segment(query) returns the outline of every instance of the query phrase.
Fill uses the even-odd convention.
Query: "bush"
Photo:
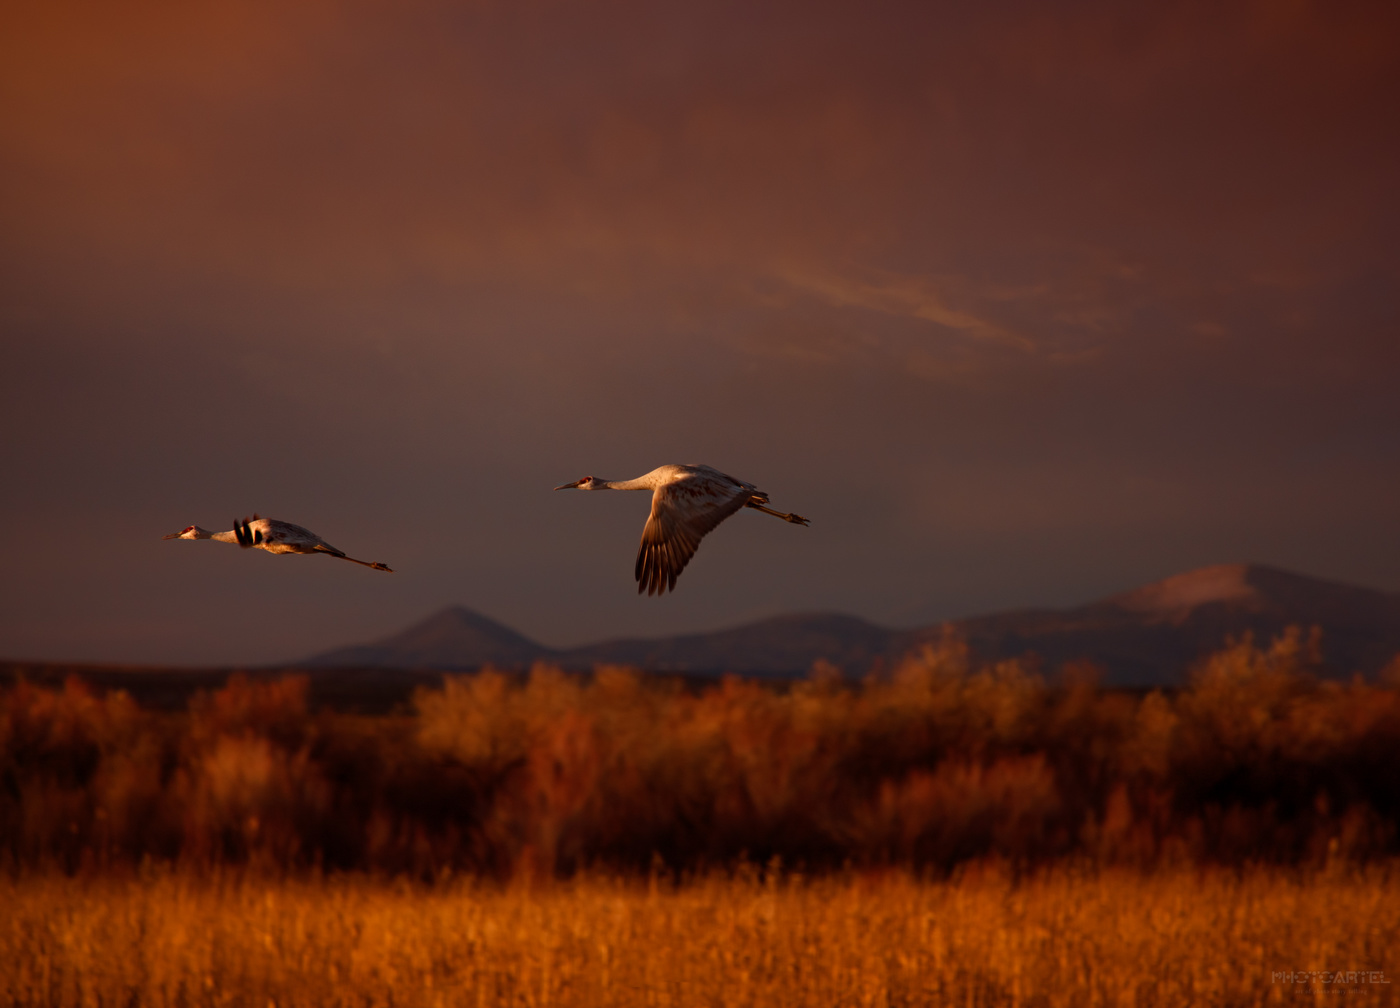
[[[1183,692],[1140,695],[1099,689],[1091,668],[1069,667],[1051,684],[1024,660],[977,666],[962,643],[950,638],[905,660],[889,675],[849,684],[820,663],[806,681],[774,686],[729,677],[700,689],[616,667],[577,677],[541,664],[522,677],[488,669],[416,692],[410,715],[378,718],[309,712],[305,677],[259,680],[234,675],[223,689],[197,696],[183,716],[145,713],[120,691],[97,697],[74,679],[57,691],[21,683],[0,695],[0,847],[10,865],[114,866],[154,858],[287,869],[313,866],[415,874],[568,875],[589,867],[640,873],[772,860],[819,871],[854,863],[947,872],[963,861],[990,855],[1025,868],[1061,857],[1145,864],[1188,857],[1200,862],[1367,860],[1396,854],[1400,785],[1391,768],[1400,738],[1400,680],[1324,682],[1317,679],[1318,641],[1293,631],[1264,648],[1242,638],[1201,663]]]

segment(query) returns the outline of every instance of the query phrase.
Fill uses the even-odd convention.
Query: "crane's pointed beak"
[[[577,488],[583,483],[587,481],[587,477],[570,483],[555,487],[554,490],[559,490]]]
[[[180,532],[172,533],[167,535],[161,536],[162,540],[167,540],[179,538],[183,534],[183,530]]]

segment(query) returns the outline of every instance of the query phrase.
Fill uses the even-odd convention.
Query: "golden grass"
[[[951,882],[920,882],[901,872],[771,881],[750,870],[700,879],[677,887],[590,877],[560,883],[506,888],[455,882],[430,888],[358,878],[280,881],[161,872],[127,880],[36,875],[0,880],[0,1000],[14,1005],[540,1005],[739,1006],[812,1005],[1240,1005],[1288,1003],[1326,995],[1325,1004],[1393,1005],[1399,985],[1368,982],[1290,985],[1272,974],[1302,970],[1400,971],[1400,876],[1377,868],[1305,878],[1275,869],[1080,873],[1062,867],[1016,883],[994,868],[971,868]]]

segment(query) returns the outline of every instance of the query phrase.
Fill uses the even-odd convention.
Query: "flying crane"
[[[392,572],[391,568],[381,563],[364,561],[353,558],[327,543],[316,534],[298,525],[274,519],[261,518],[255,513],[252,518],[237,522],[231,531],[214,533],[195,525],[189,526],[179,532],[166,535],[162,539],[208,539],[237,544],[244,548],[258,548],[273,553],[297,553],[304,554],[321,553],[385,572]]]
[[[677,579],[696,551],[702,537],[739,510],[748,507],[802,526],[810,524],[807,518],[767,508],[768,495],[747,482],[731,477],[707,465],[664,465],[634,480],[612,481],[588,477],[554,488],[592,490],[653,490],[651,512],[644,527],[635,567],[638,593],[659,594],[674,588]]]

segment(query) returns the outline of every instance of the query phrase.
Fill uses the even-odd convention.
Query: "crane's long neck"
[[[237,539],[236,532],[232,530],[222,532],[212,533],[200,529],[201,534],[198,538],[206,538],[221,542],[237,544]]]
[[[636,479],[621,481],[598,480],[595,488],[600,489],[625,490],[649,490],[654,489],[655,484],[645,476]]]

